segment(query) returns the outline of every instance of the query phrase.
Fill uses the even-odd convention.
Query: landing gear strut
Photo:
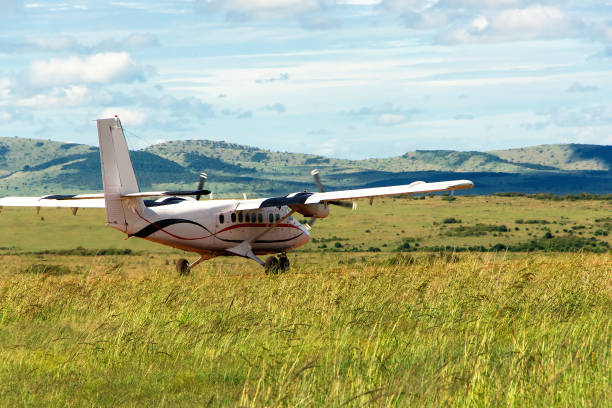
[[[274,274],[286,272],[290,266],[290,262],[288,258],[285,254],[282,254],[277,257],[273,256],[267,258],[264,265],[266,274]]]

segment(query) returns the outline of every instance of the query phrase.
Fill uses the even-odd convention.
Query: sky
[[[220,140],[278,151],[299,152],[354,159],[397,156],[413,150],[490,150],[556,143],[612,144],[612,0],[565,0],[536,2],[519,0],[257,0],[72,1],[0,0],[0,136],[16,136],[97,145],[96,118],[120,116],[132,148],[173,140],[201,139]]]

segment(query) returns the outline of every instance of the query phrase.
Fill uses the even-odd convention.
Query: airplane
[[[287,252],[304,245],[311,239],[309,231],[316,220],[329,216],[331,205],[355,209],[352,199],[369,198],[371,203],[374,197],[408,195],[412,194],[467,189],[474,187],[470,180],[458,180],[428,183],[419,181],[404,185],[325,192],[318,170],[311,172],[319,192],[296,192],[284,196],[254,199],[217,199],[199,201],[200,197],[212,194],[203,187],[208,176],[202,172],[197,190],[189,191],[163,191],[141,192],[134,172],[121,122],[115,114],[114,118],[97,119],[103,186],[103,194],[49,195],[41,197],[6,197],[0,199],[0,212],[4,206],[48,207],[70,207],[75,216],[78,208],[106,208],[107,225],[132,237],[136,237],[198,254],[200,258],[190,263],[185,259],[179,259],[176,263],[178,274],[186,274],[203,261],[220,256],[240,256],[256,261],[265,268],[266,274],[287,271],[290,266]],[[310,218],[304,225],[292,216],[297,213]],[[271,255],[264,262],[260,255]]]

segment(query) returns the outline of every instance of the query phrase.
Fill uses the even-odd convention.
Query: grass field
[[[265,276],[256,263],[237,258],[219,258],[201,265],[188,277],[177,277],[172,261],[182,253],[122,236],[104,225],[103,213],[89,210],[73,218],[68,210],[27,211],[6,209],[0,216],[0,227],[4,232],[0,247],[0,406],[367,406],[609,406],[612,400],[612,261],[610,253],[512,253],[396,252],[405,241],[425,247],[445,244],[459,247],[528,241],[533,235],[578,236],[609,243],[607,232],[611,205],[606,202],[549,202],[527,199],[461,197],[451,203],[435,197],[422,200],[379,200],[371,207],[362,202],[357,212],[336,210],[333,217],[317,222],[313,235],[318,241],[291,255],[293,270],[283,275]],[[44,254],[42,249],[69,250],[79,246],[91,249],[87,256]],[[133,249],[133,255],[95,255],[96,249]],[[476,225],[506,225],[507,232]]]

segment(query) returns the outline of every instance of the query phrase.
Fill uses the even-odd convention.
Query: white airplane
[[[236,200],[210,200],[198,201],[200,197],[211,193],[203,188],[206,175],[202,173],[198,189],[194,191],[169,191],[141,192],[137,183],[120,120],[115,118],[97,120],[104,194],[54,195],[39,197],[7,197],[0,199],[0,210],[5,206],[54,207],[69,207],[75,215],[78,208],[106,208],[107,224],[131,237],[136,237],[198,254],[200,258],[191,263],[184,259],[177,260],[177,271],[185,275],[194,267],[203,261],[219,256],[242,256],[253,260],[264,266],[266,272],[275,273],[289,269],[289,261],[285,253],[307,243],[310,239],[309,229],[316,219],[328,217],[330,204],[355,208],[351,200],[359,198],[370,198],[442,191],[450,191],[473,188],[473,183],[468,180],[459,180],[429,183],[417,181],[407,185],[324,192],[317,169],[312,172],[319,192],[299,192],[280,197]],[[304,225],[291,216],[296,212],[312,219]],[[264,262],[257,256],[273,254]],[[161,197],[156,200],[144,200],[148,197]]]

